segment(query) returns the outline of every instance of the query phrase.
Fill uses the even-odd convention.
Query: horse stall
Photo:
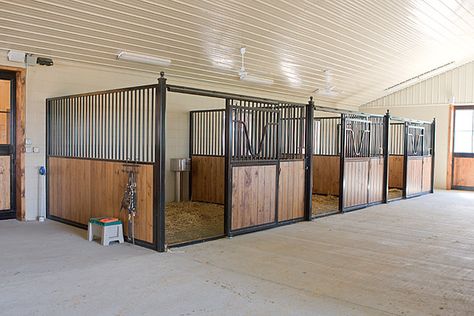
[[[172,202],[168,202],[165,209],[166,217],[166,243],[170,246],[215,238],[224,236],[224,165],[225,161],[224,152],[224,113],[225,109],[211,109],[209,110],[194,110],[189,113],[189,150],[190,172],[187,180],[182,178],[183,189],[188,188],[189,192],[188,197],[183,197]],[[194,102],[201,102],[195,97]],[[221,104],[225,104],[223,99]]]
[[[385,124],[385,120],[383,116],[363,114],[342,114],[342,141],[343,155],[341,155],[341,169],[343,185],[343,202],[342,211],[349,211],[384,202],[386,197],[385,158],[386,152],[384,143],[384,139],[386,134]]]
[[[274,102],[249,99],[227,98],[226,115],[226,187],[227,236],[230,236],[303,220],[307,217],[305,199],[308,194],[305,190],[308,186],[306,182],[308,169],[304,154],[305,150],[305,105]]]
[[[405,190],[405,198],[418,196],[424,194],[433,192],[434,168],[433,160],[434,150],[434,142],[435,122],[409,121],[405,121],[405,148],[406,146],[405,157],[406,161],[404,166]]]
[[[391,201],[403,198],[404,196],[404,173],[405,151],[404,147],[405,141],[405,126],[404,122],[391,119],[390,124],[389,149],[389,157],[388,180],[388,200]]]
[[[341,125],[341,115],[336,116],[331,113],[330,116],[319,116],[326,113],[320,112],[316,112],[318,116],[314,118],[313,123],[313,154],[312,158],[313,162],[312,209],[312,215],[316,217],[333,213],[339,212],[340,207],[340,203],[339,199],[341,186],[340,175],[340,166]]]
[[[317,115],[313,121],[313,184],[312,188],[313,198],[312,211],[313,217],[323,216],[334,213],[348,211],[383,202],[385,198],[385,150],[384,137],[386,133],[384,116],[373,115],[320,107],[316,107]]]
[[[158,84],[51,98],[47,100],[47,148],[46,153],[47,175],[47,217],[52,219],[86,229],[90,217],[117,217],[124,223],[124,232],[128,240],[141,245],[159,250],[159,227],[155,226],[154,218],[162,201],[159,197],[161,172],[158,166],[162,152],[158,138],[162,116],[162,84]],[[132,205],[125,203],[130,196],[126,192],[134,195]]]

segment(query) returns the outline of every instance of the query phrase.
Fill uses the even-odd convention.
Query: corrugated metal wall
[[[468,103],[474,103],[474,61],[422,81],[381,98],[375,100],[363,105],[362,108],[373,108],[393,106],[424,105],[449,104],[454,96],[455,103],[461,104]]]

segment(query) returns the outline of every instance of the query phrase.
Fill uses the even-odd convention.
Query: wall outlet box
[[[27,145],[31,145],[32,143],[32,142],[31,138],[26,138],[25,141],[26,146]]]
[[[39,153],[40,151],[39,147],[33,147],[33,152],[35,153]]]
[[[25,146],[25,153],[32,153],[33,152],[33,148],[29,146]]]

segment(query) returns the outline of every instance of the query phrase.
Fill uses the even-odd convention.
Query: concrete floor
[[[56,222],[38,223],[0,222],[0,315],[275,315],[474,315],[474,192],[439,192],[434,195],[378,206],[355,212],[323,218],[316,221],[296,224],[262,232],[173,250],[169,253],[161,254],[142,248],[127,245],[103,246],[85,241],[85,232]]]

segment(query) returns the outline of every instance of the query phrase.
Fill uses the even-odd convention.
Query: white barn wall
[[[376,113],[385,113],[388,108],[393,115],[424,120],[431,120],[435,117],[437,122],[436,133],[435,188],[446,188],[447,159],[448,153],[448,123],[449,105],[454,98],[455,104],[474,104],[474,62],[470,62],[459,67],[417,83],[386,96],[375,100],[361,106],[360,110],[365,112]]]

